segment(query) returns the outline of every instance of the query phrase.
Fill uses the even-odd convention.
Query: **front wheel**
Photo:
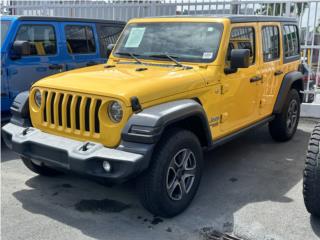
[[[269,124],[269,131],[273,139],[277,141],[286,141],[291,139],[294,135],[296,131],[298,125],[300,114],[300,97],[298,91],[295,89],[291,89],[289,92],[281,113],[277,114],[274,119]]]
[[[201,178],[203,161],[202,150],[198,139],[192,132],[181,129],[172,129],[171,131],[166,133],[158,144],[153,155],[151,166],[146,171],[138,181],[138,188],[142,205],[153,214],[164,217],[172,217],[180,213],[187,208],[196,194]]]

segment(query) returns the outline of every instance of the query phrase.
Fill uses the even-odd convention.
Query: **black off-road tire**
[[[298,91],[295,89],[291,89],[289,92],[281,113],[277,114],[276,115],[274,119],[269,123],[269,131],[271,136],[274,140],[279,141],[281,142],[290,140],[294,135],[296,131],[299,122],[300,114],[300,97]],[[289,124],[288,121],[292,121],[292,124]],[[293,110],[294,108],[294,113],[289,113]],[[295,121],[293,122],[293,118],[295,115]]]
[[[196,135],[190,131],[182,129],[169,129],[164,135],[157,145],[155,149],[150,167],[142,174],[138,181],[138,191],[142,205],[149,211],[155,215],[168,218],[178,215],[188,207],[195,195],[199,186],[201,178],[203,165],[203,152],[199,141]],[[172,169],[178,167],[175,163],[180,161],[178,158],[182,159],[189,154],[182,151],[188,151],[188,149],[193,153],[187,161],[191,162],[195,162],[193,170],[194,172],[194,178],[188,192],[184,191],[179,201],[172,198],[179,199],[179,187],[188,185],[176,184],[180,181],[177,179],[183,179],[185,172],[184,168],[180,171],[180,178],[178,172],[181,170],[173,171]],[[169,186],[173,186],[177,185],[176,190],[171,193]],[[191,164],[188,169],[191,169],[193,165]],[[185,154],[180,156],[179,154]]]
[[[305,163],[304,175],[303,180],[303,192],[305,205],[309,213],[315,216],[320,217],[320,121],[314,129],[310,138],[308,148],[307,155]]]
[[[44,176],[55,176],[60,175],[63,173],[61,172],[43,165],[40,166],[33,163],[30,159],[23,156],[21,156],[21,158],[24,164],[28,169],[37,174]]]

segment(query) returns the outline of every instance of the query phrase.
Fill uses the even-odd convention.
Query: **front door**
[[[232,49],[250,49],[250,66],[247,68],[239,69],[234,73],[228,74],[224,73],[222,77],[222,91],[221,114],[221,122],[220,126],[224,136],[225,135],[239,129],[257,120],[258,116],[258,91],[261,78],[258,61],[257,60],[258,53],[256,45],[258,40],[257,35],[257,23],[244,23],[240,24],[233,24],[230,36],[229,45],[226,56],[225,67],[230,67],[230,55]]]
[[[65,66],[61,60],[59,53],[57,28],[57,24],[52,22],[41,22],[23,21],[19,23],[16,34],[14,34],[12,41],[27,41],[30,46],[30,53],[25,54],[18,59],[12,59],[8,56],[8,86],[10,94],[10,98],[12,99],[20,92],[28,90],[34,82],[46,76],[58,73],[64,70]]]

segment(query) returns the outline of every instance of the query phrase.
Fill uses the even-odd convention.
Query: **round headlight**
[[[112,121],[117,123],[121,121],[123,116],[123,111],[120,103],[116,101],[112,101],[109,105],[108,108],[108,113],[109,117]]]
[[[34,95],[34,99],[37,106],[40,107],[41,105],[41,94],[40,90],[36,90]]]

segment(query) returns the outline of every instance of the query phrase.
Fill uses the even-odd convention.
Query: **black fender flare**
[[[303,94],[300,92],[304,90],[303,80],[303,76],[301,72],[297,71],[293,71],[288,73],[284,76],[278,94],[274,107],[273,112],[275,114],[281,113],[282,110],[287,97],[288,93],[293,86],[298,90],[300,97],[300,99],[303,99]]]
[[[210,145],[212,142],[212,138],[209,124],[207,119],[206,114],[201,104],[196,101],[192,99],[186,99],[182,100],[178,100],[161,104],[147,108],[140,112],[132,115],[129,119],[127,123],[122,132],[122,141],[130,142],[145,143],[156,143],[160,138],[166,127],[175,124],[179,125],[179,121],[185,120],[191,117],[195,117],[201,122],[201,126],[198,126],[203,133],[205,137],[206,145]]]
[[[15,97],[15,98],[10,108],[10,109],[12,116],[10,120],[10,122],[15,124],[19,126],[27,127],[31,126],[30,114],[29,109],[29,91],[25,91],[20,93]]]

